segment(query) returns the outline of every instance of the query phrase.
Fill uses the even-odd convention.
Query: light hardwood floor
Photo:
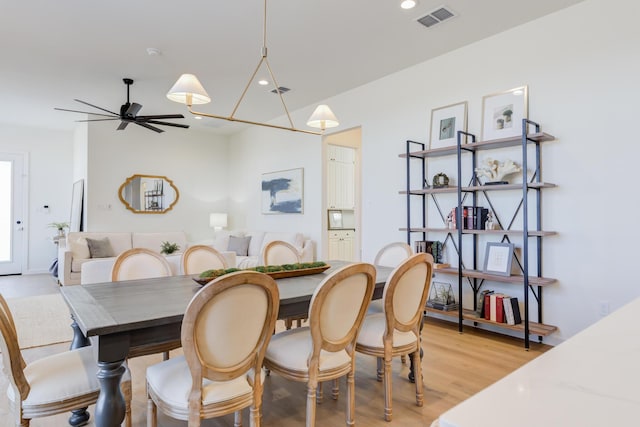
[[[415,387],[407,380],[408,366],[395,359],[393,363],[393,422],[385,422],[383,416],[384,397],[382,383],[376,382],[376,363],[372,357],[357,355],[356,392],[356,424],[362,426],[397,426],[410,427],[427,426],[443,412],[548,350],[549,346],[533,343],[529,351],[525,351],[521,340],[467,328],[463,334],[458,334],[457,325],[427,317],[422,334],[423,344],[424,407],[415,407]],[[265,383],[262,425],[267,426],[290,427],[304,425],[306,393],[304,384],[291,382],[272,374]],[[161,361],[161,354],[132,359],[129,363],[134,383],[133,422],[134,427],[146,426],[145,367]],[[57,292],[57,284],[48,276],[25,276],[21,277],[0,277],[0,293],[15,297]],[[317,407],[317,427],[344,425],[346,401],[345,386],[341,384],[341,394],[337,402],[330,398],[330,384],[326,385],[324,402]],[[26,362],[67,349],[68,343],[24,350]],[[3,376],[0,380],[0,426],[10,426],[7,415],[6,382]],[[31,427],[65,427],[67,414],[32,421]],[[203,427],[233,426],[233,416],[203,421]],[[186,426],[186,422],[174,420],[159,414],[158,425],[162,427]],[[245,410],[245,425],[248,425],[248,411]],[[93,415],[93,407],[88,409]]]

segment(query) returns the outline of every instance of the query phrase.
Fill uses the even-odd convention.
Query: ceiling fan
[[[58,108],[53,108],[56,110],[81,113],[97,116],[109,117],[84,120],[78,120],[78,122],[105,121],[116,120],[120,120],[120,124],[116,130],[122,130],[126,128],[130,122],[159,133],[165,131],[153,125],[157,125],[170,126],[182,128],[189,128],[189,125],[178,124],[158,120],[185,118],[182,114],[149,115],[143,116],[138,116],[137,114],[143,106],[137,103],[130,103],[129,96],[130,85],[134,83],[133,79],[128,78],[124,78],[123,81],[127,87],[127,102],[121,106],[119,114],[78,99],[73,100],[105,112],[110,114],[73,110]]]

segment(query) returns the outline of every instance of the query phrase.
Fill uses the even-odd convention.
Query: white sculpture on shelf
[[[488,182],[494,183],[498,182],[501,183],[505,183],[504,178],[509,175],[516,173],[521,172],[521,167],[511,160],[506,160],[502,162],[491,158],[486,158],[482,167],[475,168],[475,172],[478,177],[485,176],[488,180]]]

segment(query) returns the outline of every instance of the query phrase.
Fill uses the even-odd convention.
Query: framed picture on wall
[[[303,213],[303,189],[304,185],[303,178],[303,168],[286,170],[262,174],[261,186],[262,204],[262,214],[274,214]]]
[[[467,101],[434,109],[431,111],[430,136],[430,141],[429,148],[431,149],[454,146],[457,144],[457,131],[467,131]],[[466,143],[466,138],[464,138],[463,143]]]
[[[528,117],[528,88],[526,85],[498,93],[484,96],[483,101],[482,126],[482,140],[485,141],[521,135],[522,131],[522,119]]]

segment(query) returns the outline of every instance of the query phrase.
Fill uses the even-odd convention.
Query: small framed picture
[[[511,274],[511,266],[513,258],[514,245],[510,243],[487,242],[485,254],[484,266],[483,270],[487,273],[508,276]]]
[[[467,131],[467,101],[434,109],[431,111],[430,137],[430,149],[454,146],[457,144],[457,131]],[[462,142],[466,142],[466,136]]]
[[[483,96],[482,129],[482,140],[485,141],[521,135],[522,131],[522,119],[528,117],[528,88],[526,85],[506,91],[489,95]]]

